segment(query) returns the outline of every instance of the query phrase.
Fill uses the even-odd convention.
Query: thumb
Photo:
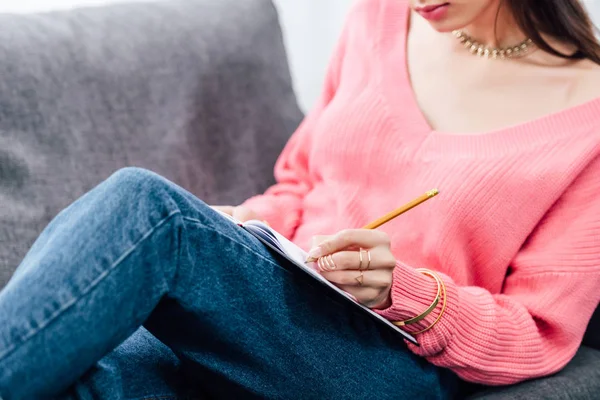
[[[234,208],[233,213],[233,217],[238,220],[242,222],[245,222],[251,220],[260,219],[260,217],[257,213],[250,209],[246,207],[242,206],[239,206]]]
[[[210,206],[214,209],[229,215],[232,216],[233,216],[233,212],[235,208],[236,207],[230,206]]]

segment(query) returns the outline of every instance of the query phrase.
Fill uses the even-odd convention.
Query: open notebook
[[[324,278],[317,270],[314,263],[305,264],[308,255],[306,252],[279,233],[274,230],[261,221],[253,220],[242,223],[229,215],[217,210],[222,215],[254,236],[267,246],[282,256],[294,265],[321,283],[339,294],[340,296],[366,312],[374,318],[400,334],[413,344],[418,345],[418,343],[414,337],[393,324],[370,309],[357,302],[354,296],[340,289]]]

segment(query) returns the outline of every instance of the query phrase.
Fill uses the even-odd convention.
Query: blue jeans
[[[222,217],[190,193],[152,172],[135,168],[122,169],[61,212],[41,234],[0,296],[0,395],[5,400],[58,398],[63,399],[175,399],[212,397],[221,398],[288,398],[311,399],[344,398],[448,398],[456,381],[453,375],[411,354],[399,336],[343,302],[267,250],[259,241]]]

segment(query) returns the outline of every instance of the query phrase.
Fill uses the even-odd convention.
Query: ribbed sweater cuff
[[[391,289],[392,305],[386,310],[373,310],[390,321],[399,321],[408,319],[421,314],[432,304],[437,293],[437,282],[431,277],[418,272],[413,268],[398,261],[394,273],[394,281]],[[447,305],[444,314],[434,328],[416,337],[421,347],[410,345],[412,351],[419,355],[428,357],[440,353],[447,347],[452,335],[451,327],[458,312],[458,291],[453,282],[443,275],[439,274],[444,281],[447,297],[446,301]],[[427,317],[423,321],[403,327],[404,330],[410,333],[419,331],[429,326],[434,322],[441,312],[443,301],[440,301],[435,310]]]

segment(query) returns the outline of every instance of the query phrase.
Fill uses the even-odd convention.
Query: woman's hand
[[[213,206],[211,207],[229,215],[241,222],[245,222],[251,220],[264,220],[261,216],[252,210],[246,207],[242,206]]]
[[[355,296],[360,303],[372,309],[386,309],[392,304],[390,295],[396,261],[390,249],[390,238],[386,233],[374,230],[361,230],[345,230],[333,236],[318,236],[313,239],[313,247],[309,254],[312,259],[317,259],[317,264],[323,276],[341,289]]]

